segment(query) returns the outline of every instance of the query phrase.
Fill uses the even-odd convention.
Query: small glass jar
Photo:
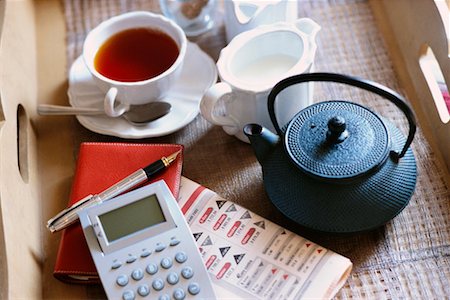
[[[183,29],[187,36],[196,36],[206,32],[212,28],[214,24],[214,15],[216,3],[216,0],[159,0],[162,13],[167,17],[174,21]]]

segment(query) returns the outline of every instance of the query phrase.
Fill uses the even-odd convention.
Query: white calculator
[[[208,274],[189,228],[174,198],[165,182],[161,180],[79,212],[79,217],[86,240],[105,291],[109,299],[151,299],[166,300],[173,299],[177,300],[188,299],[215,299],[215,294]]]

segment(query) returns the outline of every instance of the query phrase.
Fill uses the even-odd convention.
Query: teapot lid
[[[311,105],[297,114],[287,127],[285,137],[285,147],[292,161],[302,170],[306,173],[321,180],[334,182],[351,180],[372,172],[385,162],[389,154],[391,146],[389,132],[384,123],[379,116],[368,109],[358,104],[346,101],[327,101]]]

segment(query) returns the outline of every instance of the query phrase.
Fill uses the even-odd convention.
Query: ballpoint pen
[[[100,193],[93,195],[92,194],[87,196],[71,206],[65,209],[52,218],[47,223],[47,227],[52,233],[63,229],[72,224],[78,220],[78,212],[86,208],[110,199],[128,190],[149,179],[157,173],[168,167],[177,157],[181,151],[180,150],[166,157],[163,157],[147,166],[136,171]]]

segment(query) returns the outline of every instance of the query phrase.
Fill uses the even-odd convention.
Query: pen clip
[[[56,222],[61,218],[68,214],[70,212],[76,209],[80,206],[89,201],[94,197],[96,197],[94,195],[90,194],[77,202],[71,206],[63,210],[56,215],[52,218],[47,221],[47,228],[51,231],[53,232],[52,228],[55,223]]]

